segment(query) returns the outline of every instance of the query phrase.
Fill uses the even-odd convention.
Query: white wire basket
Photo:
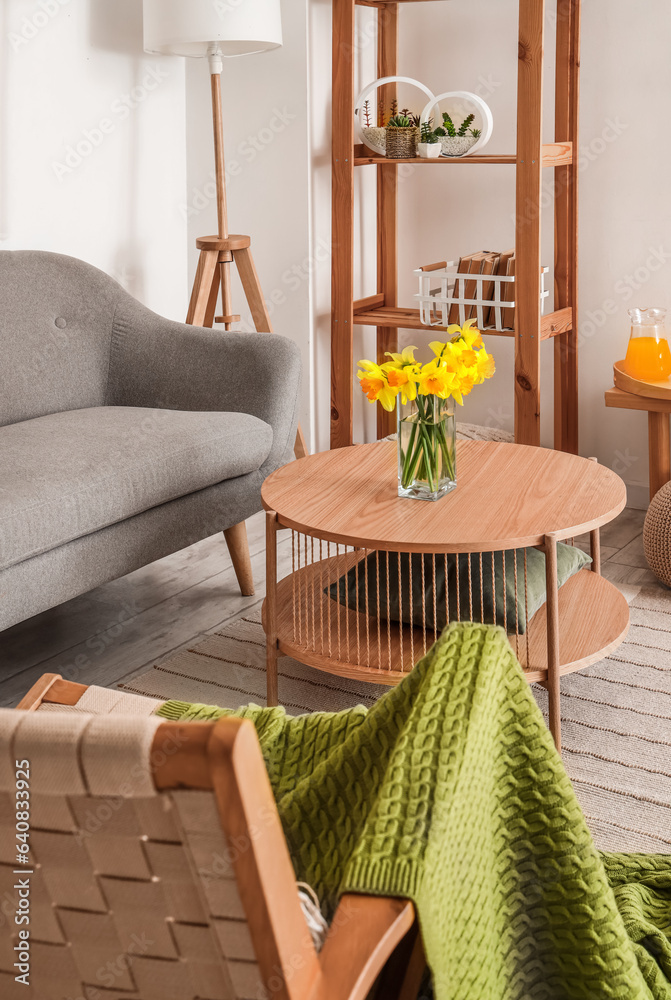
[[[418,301],[421,322],[428,327],[446,327],[455,322],[461,326],[472,317],[478,329],[503,331],[514,329],[514,315],[515,309],[514,288],[515,276],[471,273],[457,273],[459,261],[450,261],[414,270],[419,279],[419,293],[414,296]],[[549,271],[548,266],[541,268],[541,287],[540,304],[542,313],[550,291],[545,288],[545,276]]]

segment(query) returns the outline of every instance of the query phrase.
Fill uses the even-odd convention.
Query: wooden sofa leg
[[[246,523],[243,521],[223,531],[231,558],[234,570],[243,596],[253,596],[255,592],[246,528]]]

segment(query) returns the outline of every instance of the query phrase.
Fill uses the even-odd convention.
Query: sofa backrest
[[[0,260],[0,426],[52,413],[104,404],[109,364],[109,347],[116,304],[127,294],[114,280],[96,268],[72,257],[40,251],[1,251]]]

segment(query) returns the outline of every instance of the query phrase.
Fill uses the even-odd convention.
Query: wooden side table
[[[471,567],[479,565],[478,581],[489,579],[506,594],[506,557],[499,558],[500,571],[493,553],[539,546],[546,553],[546,601],[520,634],[518,619],[509,638],[529,682],[542,682],[549,691],[550,729],[560,747],[560,676],[601,660],[623,640],[630,622],[626,598],[599,573],[599,527],[616,517],[626,504],[626,486],[614,472],[591,461],[561,452],[515,444],[466,441],[457,444],[457,489],[434,504],[397,497],[396,444],[388,442],[356,446],[308,456],[278,470],[263,483],[262,496],[267,515],[267,595],[264,607],[267,653],[268,704],[278,703],[277,657],[282,654],[336,675],[390,685],[400,683],[440,633],[436,602],[436,573],[443,560],[447,580],[449,555],[456,562],[456,616],[485,622],[482,584],[472,582]],[[401,576],[402,553],[427,555],[414,563],[408,559],[410,605],[407,624],[390,620],[389,604],[381,606],[377,578]],[[593,570],[583,569],[557,588],[557,543],[588,532],[592,539]],[[351,610],[329,596],[329,586],[369,556],[364,567],[372,566],[372,603],[368,573],[356,572],[357,605],[366,611]],[[277,581],[276,533],[284,527],[292,532],[292,572]],[[433,575],[433,601],[421,597],[421,610],[412,607],[412,572],[422,572],[420,594],[432,593],[426,585]],[[515,597],[527,591],[526,556],[515,564]],[[468,600],[459,592],[460,558],[468,568]],[[455,605],[445,593],[445,618]]]
[[[647,411],[648,415],[649,479],[651,500],[662,486],[671,480],[671,441],[669,416],[671,412],[671,400],[654,398],[642,396],[613,387],[605,392],[605,402],[608,407]]]

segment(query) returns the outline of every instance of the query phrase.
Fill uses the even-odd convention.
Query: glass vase
[[[454,403],[452,399],[444,400],[434,395],[420,396],[415,400],[403,404],[399,395],[397,402],[398,448],[398,496],[403,497],[434,501],[456,488],[456,441]]]

